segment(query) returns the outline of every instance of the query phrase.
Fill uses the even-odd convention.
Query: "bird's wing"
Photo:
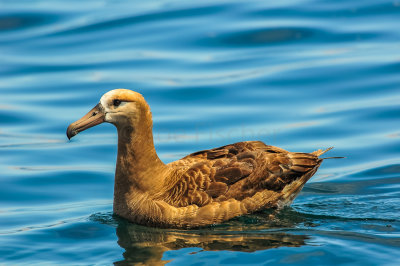
[[[256,141],[236,143],[213,149],[201,151],[191,154],[176,162],[176,164],[187,165],[183,173],[175,175],[175,179],[169,180],[163,195],[163,200],[176,207],[182,207],[194,204],[198,206],[203,206],[215,201],[219,202],[231,199],[240,200],[254,196],[258,192],[268,190],[272,192],[280,193],[283,189],[293,181],[315,169],[320,164],[321,160],[315,155],[307,153],[291,153],[285,150]]]

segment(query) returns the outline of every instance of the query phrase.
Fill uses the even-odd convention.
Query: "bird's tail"
[[[320,156],[325,153],[329,151],[335,147],[330,147],[324,150],[319,149],[319,150],[313,152],[311,153],[319,157]]]
[[[319,149],[319,150],[313,152],[311,153],[319,157],[320,156],[325,153],[333,149],[335,147],[330,147],[324,150]],[[341,159],[346,157],[326,157],[324,158],[320,158],[323,159]]]

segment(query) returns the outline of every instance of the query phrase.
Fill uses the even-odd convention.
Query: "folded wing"
[[[272,194],[285,196],[285,187],[290,187],[291,183],[302,177],[303,184],[314,174],[322,161],[316,154],[304,153],[292,153],[285,150],[256,141],[236,143],[209,150],[200,151],[189,155],[176,162],[175,166],[179,164],[184,171],[179,175],[174,175],[176,180],[168,180],[163,200],[176,207],[185,207],[193,204],[201,207],[213,202],[221,202],[234,199],[240,201],[252,197],[259,192],[267,192],[266,195]],[[275,197],[275,202],[268,202],[273,207],[279,197]]]

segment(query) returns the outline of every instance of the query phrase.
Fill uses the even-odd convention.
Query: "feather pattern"
[[[280,208],[290,203],[316,171],[322,162],[315,153],[294,153],[272,146],[267,145],[259,141],[249,141],[236,143],[213,149],[196,152],[168,165],[174,171],[172,175],[164,181],[163,191],[157,194],[153,199],[157,202],[167,204],[169,209],[176,209],[177,215],[190,217],[190,220],[182,219],[171,223],[178,227],[194,227],[217,223],[242,215],[268,208]],[[184,213],[187,207],[188,214]]]

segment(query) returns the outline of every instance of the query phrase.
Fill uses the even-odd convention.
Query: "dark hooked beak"
[[[104,120],[105,116],[101,106],[100,103],[99,103],[83,117],[75,122],[69,125],[69,126],[66,133],[69,140],[80,132],[97,125],[104,122]]]

